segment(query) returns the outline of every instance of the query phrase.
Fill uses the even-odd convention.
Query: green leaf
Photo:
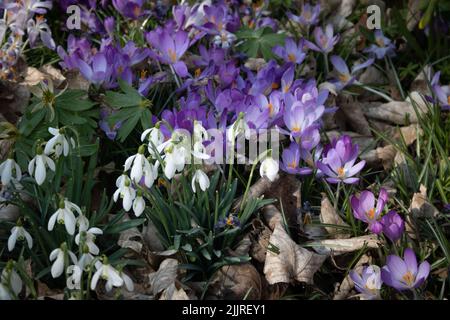
[[[284,43],[285,34],[279,33],[274,33],[271,28],[267,27],[255,30],[249,29],[243,29],[239,30],[236,34],[238,38],[242,43],[239,48],[250,57],[255,58],[262,56],[266,60],[273,58],[272,48],[276,45],[280,45]]]
[[[142,112],[137,112],[132,116],[124,123],[120,129],[118,135],[119,140],[120,138],[120,142],[124,142],[129,135],[136,126],[140,119],[142,114]]]
[[[95,103],[89,100],[85,92],[80,90],[71,90],[66,92],[56,99],[55,104],[57,109],[61,108],[66,110],[75,112],[79,111],[83,111],[91,109],[95,104]]]
[[[106,234],[114,234],[119,233],[124,231],[141,225],[145,222],[146,218],[139,218],[141,219],[137,219],[129,220],[124,222],[120,222],[104,230],[105,235]]]

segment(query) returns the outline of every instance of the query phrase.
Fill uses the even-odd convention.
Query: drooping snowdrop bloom
[[[173,178],[176,172],[180,172],[183,170],[186,163],[186,155],[187,153],[185,147],[173,144],[172,144],[164,150],[165,154],[164,160],[165,164],[164,169],[164,173],[169,180]]]
[[[153,148],[156,148],[159,154],[163,149],[164,147],[164,135],[162,131],[160,130],[160,126],[158,122],[153,128],[147,129],[142,133],[141,137],[141,141],[144,142],[147,138],[149,143],[148,146],[148,150],[151,156],[154,157],[155,155],[155,149]]]
[[[373,193],[366,190],[361,193],[360,197],[352,196],[350,200],[354,215],[356,219],[366,222],[370,231],[376,234],[380,234],[382,230],[382,225],[380,221],[382,212],[388,199],[388,195],[386,190],[382,188],[380,191],[379,198],[375,207],[375,197]]]
[[[131,180],[126,174],[122,174],[116,181],[116,185],[118,189],[115,192],[113,196],[114,201],[117,202],[119,196],[123,199],[122,204],[125,211],[129,211],[131,209],[134,198],[135,200],[136,194],[136,190],[132,187]]]
[[[246,139],[250,139],[250,128],[248,124],[245,120],[245,116],[244,112],[240,112],[236,121],[228,128],[227,129],[226,134],[228,143],[229,142],[234,143],[236,139],[240,134],[244,134]]]
[[[98,228],[95,227],[91,228],[86,231],[82,231],[78,234],[76,235],[75,239],[75,243],[80,246],[80,239],[82,238],[84,239],[84,243],[88,248],[90,253],[94,255],[98,255],[99,251],[98,247],[95,243],[96,235],[102,235],[103,231]]]
[[[71,235],[74,235],[75,231],[76,223],[76,219],[74,213],[75,211],[78,215],[82,215],[81,209],[75,204],[71,202],[66,199],[60,201],[59,205],[59,209],[50,217],[48,224],[48,230],[51,231],[53,230],[56,222],[59,224],[64,224],[67,232]]]
[[[38,147],[36,152],[36,156],[31,160],[28,166],[28,171],[30,175],[34,176],[35,180],[38,185],[42,185],[46,178],[47,172],[46,174],[46,169],[47,165],[50,170],[55,171],[55,163],[51,158],[44,154],[42,148]]]
[[[151,168],[152,166],[147,159],[144,154],[145,150],[145,146],[141,145],[138,150],[138,153],[134,155],[129,157],[126,161],[124,167],[124,171],[128,171],[131,167],[130,177],[135,183],[139,183],[144,175],[144,170],[146,167],[149,172],[153,171]]]
[[[31,236],[28,232],[22,225],[20,221],[19,221],[17,225],[11,229],[11,234],[9,238],[8,239],[8,250],[12,252],[15,247],[17,240],[22,241],[26,239],[29,249],[31,249],[33,245],[33,240]]]
[[[92,291],[96,289],[97,284],[100,279],[106,280],[105,288],[108,292],[111,291],[112,287],[121,287],[124,283],[124,281],[117,270],[109,264],[107,258],[103,257],[103,262],[96,262],[95,266],[97,270],[93,276],[90,287]]]
[[[123,280],[125,286],[128,291],[131,292],[134,290],[134,284],[132,280],[127,274],[123,272],[123,270],[119,272],[120,276]]]
[[[144,211],[146,206],[144,198],[142,196],[142,192],[138,190],[137,193],[137,195],[133,202],[133,212],[135,213],[136,217],[139,217]]]
[[[11,259],[6,265],[1,274],[0,281],[0,300],[11,300],[18,296],[22,290],[23,282],[19,275],[16,271],[14,266],[15,262]]]
[[[44,151],[45,154],[48,155],[54,154],[56,157],[60,157],[62,153],[65,157],[68,156],[70,148],[69,142],[64,133],[65,130],[56,128],[49,127],[48,130],[53,136],[46,144]],[[70,143],[74,149],[75,146],[75,141],[71,137]]]
[[[89,251],[89,247],[86,245],[84,245],[81,251],[82,251],[82,253],[78,261],[77,265],[82,269],[87,271],[89,268],[91,263],[94,259],[94,257]]]
[[[79,214],[76,219],[76,226],[78,226],[80,232],[81,231],[86,231],[89,227],[89,221],[87,217],[83,214]]]
[[[279,170],[279,166],[278,162],[274,160],[271,156],[269,156],[265,158],[261,164],[260,169],[260,173],[261,177],[266,177],[272,182],[274,181],[277,175]]]
[[[19,166],[14,159],[10,158],[6,159],[1,165],[0,163],[0,168],[1,184],[5,186],[9,184],[11,180],[15,178],[15,180],[20,181],[22,174],[21,170]]]
[[[83,271],[82,267],[81,269],[78,265],[69,265],[67,269],[67,274],[68,276],[66,282],[67,288],[71,289],[69,290],[73,290],[75,289],[79,290],[81,286],[81,280]]]
[[[364,268],[361,275],[354,270],[350,271],[349,276],[353,281],[355,285],[356,290],[360,293],[360,300],[376,300],[380,299],[380,291],[382,284],[381,276],[381,272],[379,267],[375,265],[371,265]]]
[[[408,248],[404,252],[404,259],[402,259],[398,256],[394,255],[388,255],[386,264],[381,271],[381,277],[384,283],[400,291],[407,290],[411,290],[420,286],[421,286],[428,276],[430,271],[430,264],[426,261],[424,261],[418,265],[416,256],[412,249]]]
[[[196,187],[196,183],[198,183],[200,187],[200,188],[203,192],[207,190],[209,188],[210,184],[209,178],[208,177],[206,173],[199,169],[197,169],[192,179],[192,184],[191,182],[192,189],[194,192],[195,193],[197,192]]]
[[[77,259],[74,253],[68,250],[67,247],[66,243],[62,243],[64,244],[61,244],[60,248],[54,249],[50,254],[50,258],[49,256],[50,261],[51,261],[55,260],[51,268],[51,273],[53,278],[57,278],[58,277],[64,272],[65,264],[65,260],[66,254],[72,261],[75,265],[77,263]]]

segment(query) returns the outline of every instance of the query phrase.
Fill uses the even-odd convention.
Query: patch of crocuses
[[[448,218],[448,184],[430,185],[429,180],[436,172],[421,171],[419,183],[400,184],[410,178],[411,162],[423,154],[420,144],[428,144],[426,131],[417,129],[402,152],[374,129],[389,132],[416,129],[422,118],[405,111],[397,111],[397,105],[410,105],[403,91],[393,87],[414,72],[402,65],[402,73],[396,74],[395,63],[398,56],[396,28],[375,29],[370,37],[358,32],[362,22],[352,23],[353,15],[337,16],[326,4],[304,0],[299,6],[280,11],[271,1],[208,0],[170,5],[165,1],[125,0],[4,1],[0,5],[0,85],[25,82],[32,95],[29,104],[16,125],[0,119],[0,140],[10,139],[0,166],[0,223],[4,205],[15,205],[19,200],[24,209],[6,225],[8,256],[15,263],[1,263],[0,299],[14,299],[34,291],[24,285],[23,269],[13,269],[25,256],[32,261],[33,272],[65,294],[65,298],[85,298],[100,288],[122,297],[124,289],[135,291],[133,280],[140,275],[114,250],[123,245],[124,232],[130,229],[139,233],[142,227],[161,241],[155,250],[178,253],[170,258],[189,276],[175,279],[181,296],[193,281],[201,287],[223,266],[264,263],[264,276],[269,284],[307,282],[315,285],[321,294],[333,286],[315,282],[314,273],[336,274],[341,289],[322,296],[337,298],[342,291],[347,299],[373,300],[422,297],[435,283],[430,266],[449,268],[440,234],[430,227]],[[430,112],[433,119],[447,119],[450,101],[447,69],[428,73],[429,88],[420,92],[439,112]],[[50,20],[50,12],[56,16],[74,4],[80,8],[81,30],[74,31]],[[424,194],[435,197],[426,206],[437,210],[416,216],[407,194],[423,189],[422,183],[428,187]],[[308,265],[284,257],[294,242],[298,252],[311,257]],[[271,259],[281,260],[285,273],[278,280],[269,269]],[[253,242],[264,230],[269,246],[261,256]],[[259,147],[255,163],[240,163],[254,147]],[[448,156],[436,167],[440,176],[447,175]],[[170,298],[171,289],[164,288],[152,298]],[[167,260],[162,259],[147,269],[159,271]],[[50,56],[55,72],[40,66]],[[34,71],[40,77],[54,76],[34,86]],[[441,131],[442,150],[449,146],[444,137],[448,125]],[[104,193],[102,199],[88,187],[97,185]],[[214,156],[223,152],[226,162],[214,163]],[[35,69],[19,70],[28,59]],[[346,267],[327,269],[336,265],[335,254]],[[0,101],[17,99],[0,93]],[[338,12],[354,10],[339,4]],[[32,202],[21,199],[36,192]],[[211,150],[216,142],[224,142],[218,149]],[[413,157],[400,157],[413,149]],[[65,32],[54,36],[61,26]],[[342,229],[338,236],[333,229]]]

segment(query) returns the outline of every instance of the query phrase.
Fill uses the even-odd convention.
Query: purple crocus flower
[[[355,82],[356,78],[356,72],[369,66],[374,63],[374,58],[370,58],[363,63],[359,64],[353,66],[351,72],[349,70],[344,60],[339,56],[333,55],[330,60],[334,67],[337,74],[337,80],[333,82],[337,90],[341,90],[345,87],[350,85]]]
[[[305,3],[302,7],[302,8],[300,16],[297,16],[289,12],[287,14],[288,18],[293,21],[302,25],[306,26],[315,25],[319,20],[320,8],[320,4],[315,5],[314,7],[309,4],[310,3]]]
[[[403,233],[405,228],[405,224],[404,221],[396,211],[392,210],[382,217],[381,221],[383,234],[384,233],[392,242],[395,242],[400,239]]]
[[[334,145],[328,146],[327,150],[324,154],[322,161],[318,161],[316,165],[327,176],[326,180],[331,183],[336,183],[343,182],[349,184],[357,183],[360,178],[353,177],[362,170],[365,164],[364,160],[355,164],[359,148],[351,143],[351,138],[347,136],[343,136],[336,141]]]
[[[122,124],[122,121],[120,121],[111,126],[108,122],[108,118],[112,113],[111,109],[106,108],[102,108],[100,112],[100,117],[99,126],[100,128],[106,135],[110,140],[115,140],[117,133],[120,128]]]
[[[47,47],[53,50],[57,47],[56,46],[51,33],[50,28],[46,22],[43,16],[37,16],[36,21],[32,19],[28,20],[27,25],[27,32],[29,37],[30,45],[31,47],[35,47],[37,42],[38,36],[39,36],[43,44]]]
[[[112,0],[113,5],[115,9],[121,13],[124,16],[135,20],[142,16],[145,12],[143,9],[143,5],[144,1],[142,0]]]
[[[439,80],[441,72],[439,70],[433,77],[431,82],[431,86],[434,93],[437,99],[437,103],[441,105],[441,107],[445,110],[450,110],[450,87],[448,86],[443,86],[439,85]]]
[[[376,300],[380,299],[380,291],[382,284],[381,276],[381,272],[379,267],[375,265],[369,265],[371,266],[364,267],[361,275],[354,270],[350,271],[349,275],[353,282],[357,291],[360,292],[360,296],[361,300]]]
[[[77,39],[74,35],[70,34],[67,40],[67,52],[60,46],[58,46],[57,51],[58,54],[63,61],[60,63],[62,67],[72,70],[78,68],[78,58],[86,62],[86,63],[90,63],[92,59],[92,51],[91,44],[87,38],[83,38]]]
[[[420,287],[428,276],[430,271],[430,265],[427,261],[423,261],[418,267],[416,256],[412,249],[408,248],[404,250],[404,259],[402,259],[398,256],[394,255],[388,255],[386,264],[381,271],[381,277],[384,283],[400,291],[407,290],[411,290]]]
[[[91,65],[80,59],[76,60],[80,71],[84,78],[93,84],[98,85],[102,85],[111,75],[112,69],[108,65],[107,60],[104,53],[99,52],[93,57]]]
[[[316,27],[313,32],[315,43],[305,40],[306,46],[311,49],[326,54],[332,51],[335,45],[339,40],[339,35],[334,35],[333,25],[329,24],[325,28],[325,33],[322,27]]]
[[[363,52],[369,53],[375,55],[377,59],[381,59],[385,57],[387,54],[387,56],[391,56],[395,55],[395,46],[390,39],[384,36],[382,31],[378,29],[374,32],[375,38],[375,40],[376,44],[371,44],[370,47],[366,48]]]
[[[380,222],[381,214],[388,199],[388,195],[385,189],[380,190],[378,201],[375,207],[375,197],[373,193],[367,190],[362,192],[359,198],[353,195],[350,200],[354,215],[356,219],[366,222],[369,226],[370,231],[376,234],[380,234],[382,230],[383,226]]]
[[[275,91],[270,94],[269,98],[262,94],[258,94],[254,99],[255,103],[262,109],[260,110],[269,110],[269,117],[273,119],[273,118],[277,118],[277,116],[281,116],[280,112],[282,107],[281,98],[281,94]]]
[[[282,156],[281,169],[286,172],[290,174],[309,175],[312,171],[312,169],[308,167],[300,167],[300,161],[302,158],[302,150],[304,150],[301,145],[297,144],[296,142],[292,142],[289,147],[283,150]]]
[[[296,44],[292,38],[287,38],[285,42],[285,46],[280,46],[278,45],[273,48],[273,52],[278,56],[284,60],[285,62],[292,63],[301,64],[305,58],[306,54],[302,51],[303,45],[303,41],[305,40],[300,40],[297,46],[297,44]]]
[[[228,217],[226,217],[219,219],[215,227],[215,228],[219,229],[226,228],[239,228],[241,224],[239,218],[236,216],[232,214],[229,214]]]
[[[184,62],[180,60],[189,47],[189,42],[188,33],[182,30],[172,33],[165,29],[159,28],[154,31],[149,32],[146,36],[146,41],[157,50],[157,58],[163,63],[173,66],[177,74],[182,77],[186,77],[188,74],[187,66]]]

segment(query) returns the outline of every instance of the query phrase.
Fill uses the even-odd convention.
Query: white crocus
[[[210,182],[208,176],[202,170],[198,169],[195,173],[192,180],[192,183],[191,183],[193,191],[196,192],[196,183],[197,181],[202,191],[206,191],[209,187],[210,186]]]
[[[44,151],[45,155],[55,154],[56,157],[60,157],[62,153],[66,157],[69,153],[70,147],[69,142],[64,134],[64,129],[61,129],[49,127],[48,130],[53,136],[46,144]],[[73,148],[75,147],[75,141],[71,137],[70,142]]]
[[[99,251],[98,247],[95,243],[96,235],[102,235],[103,231],[99,228],[93,227],[86,231],[82,231],[78,234],[76,235],[75,240],[76,244],[80,246],[80,239],[82,234],[84,234],[84,238],[85,244],[88,248],[90,253],[94,255],[98,255]]]
[[[124,167],[124,171],[128,171],[131,167],[130,178],[136,183],[140,183],[141,180],[144,174],[144,169],[147,168],[151,168],[151,165],[147,159],[144,154],[145,150],[145,146],[143,145],[138,148],[138,153],[128,158],[125,163]]]
[[[267,157],[261,164],[260,169],[260,173],[261,177],[266,177],[272,182],[274,181],[277,175],[279,170],[279,166],[277,161],[270,157]]]
[[[133,212],[135,213],[136,217],[139,217],[144,211],[146,206],[145,201],[140,191],[138,191],[137,195],[133,202]]]
[[[124,281],[117,270],[109,264],[105,257],[103,263],[98,262],[94,266],[98,269],[93,276],[90,287],[94,291],[100,278],[106,281],[105,287],[107,292],[111,291],[112,287],[121,287],[124,283]]]
[[[68,289],[72,290],[77,289],[78,291],[81,287],[81,282],[82,274],[83,270],[77,265],[69,265],[67,269],[67,275],[68,275],[66,283]]]
[[[64,242],[60,248],[55,249],[51,252],[49,257],[50,261],[51,261],[55,260],[51,268],[51,274],[53,278],[57,278],[58,277],[64,272],[65,262],[65,253],[66,251],[68,256],[75,265],[77,263],[77,259],[74,253],[68,250],[67,251],[67,246]]]
[[[133,201],[134,200],[136,196],[136,192],[131,185],[131,181],[129,177],[127,175],[123,174],[116,180],[116,185],[118,189],[116,191],[113,196],[114,201],[117,202],[119,196],[123,199],[122,204],[123,207],[125,211],[129,211],[131,209]]]
[[[53,230],[56,222],[60,224],[64,224],[67,232],[71,235],[74,235],[75,231],[76,223],[76,219],[74,213],[75,211],[78,215],[82,215],[81,209],[75,204],[66,199],[60,201],[59,205],[59,209],[50,217],[48,224],[48,230],[51,231]]]
[[[19,224],[11,229],[11,234],[8,240],[8,251],[12,251],[15,247],[17,240],[22,241],[26,239],[29,249],[31,249],[33,245],[33,240],[31,236],[20,223]]]
[[[55,163],[51,158],[44,154],[41,147],[38,147],[37,150],[36,155],[30,162],[28,166],[28,171],[30,175],[34,176],[35,179],[38,185],[42,185],[46,178],[46,165],[50,170],[55,171]]]
[[[10,158],[6,160],[1,164],[0,163],[0,168],[1,184],[5,186],[9,184],[11,180],[15,177],[16,180],[19,181],[21,180],[22,174],[21,170],[19,166],[14,159]]]

